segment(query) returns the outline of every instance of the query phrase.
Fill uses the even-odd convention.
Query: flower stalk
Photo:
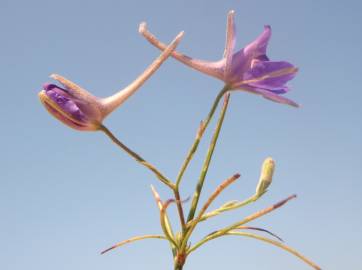
[[[229,92],[229,86],[225,85],[219,92],[215,99],[209,112],[207,116],[200,124],[194,141],[184,161],[176,179],[176,187],[179,188],[180,183],[185,172],[189,164],[198,148],[200,142],[204,133],[213,117],[217,107],[221,99],[228,90]]]
[[[229,89],[229,88],[226,84],[220,91],[216,97],[209,112],[207,116],[200,124],[194,141],[185,159],[177,176],[176,181],[175,187],[173,192],[175,197],[181,224],[182,230],[184,233],[186,228],[185,225],[185,221],[183,209],[181,202],[179,190],[180,184],[184,174],[189,164],[198,148],[200,142],[204,133],[213,117],[217,107],[221,99],[224,95]]]
[[[212,157],[220,132],[229,103],[230,95],[231,94],[228,93],[224,94],[224,103],[221,111],[220,116],[213,135],[203,166],[201,172],[198,183],[197,182],[195,193],[194,193],[187,221],[189,221],[188,222],[194,218],[195,213],[198,203],[204,182],[205,178],[207,174]]]
[[[154,166],[148,162],[138,154],[129,148],[118,139],[113,134],[108,128],[101,124],[100,129],[103,132],[118,146],[142,165],[151,170],[160,181],[172,189],[174,189],[174,184],[166,177]]]

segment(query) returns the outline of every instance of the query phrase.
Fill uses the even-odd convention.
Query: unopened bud
[[[275,167],[275,163],[273,159],[269,157],[267,158],[266,158],[262,165],[260,178],[258,184],[256,188],[256,196],[259,197],[263,195],[267,190],[267,189],[271,183]]]

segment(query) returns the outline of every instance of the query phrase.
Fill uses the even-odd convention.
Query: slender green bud
[[[256,188],[256,194],[255,194],[258,198],[262,196],[267,190],[272,181],[272,179],[275,167],[275,163],[273,159],[270,157],[269,157],[265,159],[262,165],[260,177],[258,184]]]

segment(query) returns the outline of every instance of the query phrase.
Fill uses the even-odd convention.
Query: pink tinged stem
[[[106,98],[102,100],[103,108],[104,106],[105,115],[107,115],[120,106],[124,102],[140,88],[153,73],[155,73],[157,70],[176,48],[184,34],[183,32],[180,32],[171,43],[167,46],[165,48],[161,55],[157,59],[135,80],[125,88],[120,91],[114,95],[110,97]]]
[[[223,76],[222,71],[221,73],[222,64],[218,62],[208,62],[197,59],[194,59],[186,55],[176,51],[172,51],[172,56],[179,61],[192,68],[208,75],[213,76],[222,80]],[[156,47],[161,50],[165,50],[167,46],[156,38],[153,34],[148,31],[146,22],[142,22],[139,27],[139,33],[143,35],[150,43]]]
[[[161,212],[162,206],[162,201],[159,194],[156,190],[152,184],[151,186],[151,190],[156,202],[159,209]]]
[[[235,14],[234,10],[231,10],[228,14],[227,20],[226,35],[226,40],[224,54],[225,62],[226,60],[224,74],[225,78],[227,78],[230,73],[232,64],[232,58],[235,45],[235,31],[234,14]]]
[[[246,217],[243,221],[239,222],[236,226],[232,227],[231,225],[230,229],[238,228],[237,227],[250,222],[273,211],[279,208],[285,204],[289,201],[297,197],[296,196],[295,194],[294,194],[279,202],[271,206],[257,212]]]

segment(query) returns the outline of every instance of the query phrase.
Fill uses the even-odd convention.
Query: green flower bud
[[[273,159],[269,157],[267,158],[266,158],[262,165],[260,178],[258,184],[256,188],[256,195],[257,197],[261,197],[267,190],[272,181],[272,179],[275,167],[275,163]]]

